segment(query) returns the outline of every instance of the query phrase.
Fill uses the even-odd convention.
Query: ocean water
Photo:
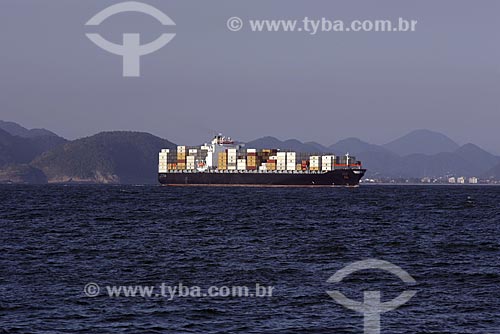
[[[397,309],[381,314],[381,333],[500,333],[500,187],[471,186],[364,186],[357,188],[171,188],[155,186],[28,186],[4,185],[0,188],[0,333],[363,333],[363,314],[347,309],[329,296],[326,291],[337,290],[354,300],[363,302],[364,291],[381,291],[382,301],[390,301],[405,290],[416,290],[416,295]],[[109,296],[108,288],[124,286],[153,286],[157,292],[162,283],[164,287],[183,287],[191,290],[239,286],[273,288],[271,296],[214,296],[192,295],[171,297],[164,295]],[[365,259],[376,259],[390,262],[408,273],[417,283],[410,286],[391,273],[378,269],[368,269],[352,273],[339,283],[327,283],[330,277],[345,266]]]

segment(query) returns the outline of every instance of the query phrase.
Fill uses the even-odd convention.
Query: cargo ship
[[[215,136],[211,142],[197,147],[177,146],[177,150],[163,149],[159,152],[158,179],[160,184],[174,186],[274,186],[279,187],[286,186],[321,187],[344,186],[358,186],[366,171],[355,157],[348,154],[340,156],[332,154],[317,154],[303,153],[286,150],[246,148],[244,144],[237,144],[230,138],[220,134]]]

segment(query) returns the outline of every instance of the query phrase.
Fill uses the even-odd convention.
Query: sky
[[[86,0],[1,0],[0,5],[0,119],[17,122],[28,128],[47,128],[69,139],[82,137],[109,130],[127,130],[146,131],[181,144],[193,145],[209,140],[214,132],[221,132],[243,142],[269,135],[284,139],[293,138],[330,145],[343,138],[354,137],[380,145],[414,130],[423,128],[442,132],[461,144],[471,142],[500,155],[500,44],[498,40],[500,4],[497,0],[466,1],[448,0],[391,1],[273,0],[240,1],[236,0],[142,0],[164,12],[177,24],[166,28],[152,17],[141,13],[121,13],[110,17],[98,26],[85,26],[86,22],[101,10],[120,1]],[[304,32],[251,32],[248,19],[301,19],[305,17],[312,19],[349,20],[382,19],[396,20],[400,17],[418,20],[415,32],[318,32],[315,36]],[[165,32],[176,33],[175,38],[163,48],[140,59],[141,77],[122,77],[122,56],[111,54],[93,44],[84,34],[98,33],[113,43],[121,43],[123,33],[140,33],[143,44],[152,41]],[[236,32],[226,28],[227,19],[235,16],[243,19],[243,28]]]

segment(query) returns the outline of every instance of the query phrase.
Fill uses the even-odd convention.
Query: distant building
[[[431,178],[429,177],[425,177],[421,179],[421,183],[431,183]]]
[[[465,184],[465,177],[461,177],[457,178],[457,183],[460,184]]]
[[[456,178],[455,177],[452,177],[448,178],[448,183],[456,183]]]
[[[474,177],[470,177],[469,179],[469,183],[472,184],[477,184],[478,182],[478,178]]]

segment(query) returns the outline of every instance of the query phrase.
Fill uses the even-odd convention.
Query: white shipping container
[[[197,149],[189,149],[189,153],[190,155],[193,154],[197,154]]]
[[[247,149],[247,153],[257,153],[257,150],[255,149]]]
[[[177,148],[177,152],[181,153],[185,153],[186,151],[186,146],[178,146]]]
[[[330,163],[330,165],[333,161],[333,156],[322,156],[322,162],[323,164],[328,163]]]
[[[236,166],[234,165],[229,166],[228,164],[227,169],[230,170],[236,170]]]
[[[285,158],[287,153],[285,152],[277,152],[277,156],[278,158],[281,157]]]
[[[168,149],[163,149],[162,148],[161,153],[168,153],[171,151]]]

